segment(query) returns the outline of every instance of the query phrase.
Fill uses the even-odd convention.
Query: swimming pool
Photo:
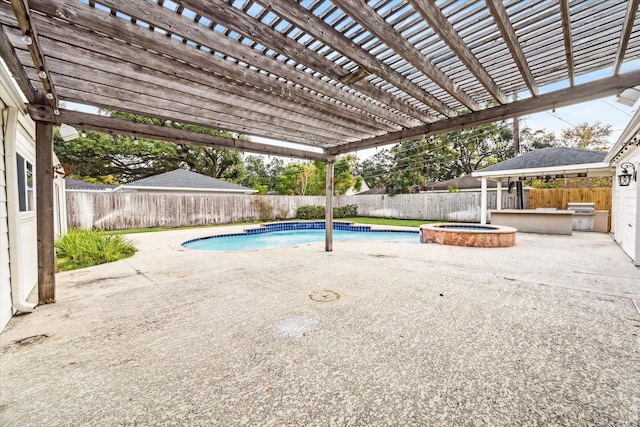
[[[246,230],[242,233],[212,236],[192,240],[182,243],[183,247],[190,249],[216,251],[240,251],[284,247],[313,243],[324,242],[325,238],[324,222],[294,222],[266,224],[259,228]],[[333,233],[334,241],[380,241],[410,243],[419,244],[419,233],[415,231],[372,230],[370,226],[353,225],[345,222],[334,222],[334,229]]]

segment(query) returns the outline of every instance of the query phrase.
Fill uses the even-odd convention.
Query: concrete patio
[[[518,233],[516,247],[491,249],[440,246],[435,244],[335,243],[334,252],[324,252],[323,244],[239,253],[217,253],[176,250],[180,241],[237,227],[138,234],[131,236],[141,250],[131,259],[58,275],[57,304],[38,307],[33,314],[15,317],[0,337],[0,425],[446,425],[640,425],[640,273],[607,234],[575,233],[571,236],[548,236]]]

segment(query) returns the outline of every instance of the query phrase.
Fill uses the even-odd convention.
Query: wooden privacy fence
[[[607,210],[611,215],[612,203],[612,188],[572,188],[568,189],[530,189],[529,196],[530,207],[533,209],[541,207],[554,207],[560,209],[567,210],[568,203],[577,202],[588,202],[595,203],[595,210]]]
[[[240,221],[294,218],[298,207],[305,205],[325,205],[325,196],[292,196],[216,195],[163,193],[130,193],[66,192],[68,227],[73,228],[111,230],[157,227],[195,226],[236,222]],[[469,222],[480,222],[480,192],[471,192],[407,194],[391,196],[385,195],[341,196],[335,198],[335,206],[354,204],[358,206],[358,214],[363,216]],[[516,195],[503,191],[502,208],[516,208]],[[496,191],[488,191],[488,209],[495,209]],[[525,208],[529,204],[525,193]]]

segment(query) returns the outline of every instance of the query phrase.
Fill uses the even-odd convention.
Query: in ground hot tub
[[[454,223],[443,223],[441,224],[428,224],[420,226],[420,241],[423,243],[435,243],[447,245],[475,247],[510,247],[515,245],[517,229],[507,226]]]

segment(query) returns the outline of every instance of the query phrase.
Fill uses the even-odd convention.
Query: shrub
[[[120,235],[106,235],[94,230],[70,230],[66,235],[56,240],[55,245],[57,258],[56,265],[58,271],[66,271],[111,262],[131,256],[136,252],[135,246],[129,241]]]
[[[313,219],[321,219],[325,217],[325,206],[303,205],[297,209],[296,217],[300,219],[308,220]]]
[[[334,208],[334,217],[337,218],[341,218],[356,217],[358,212],[358,208],[357,205],[353,204]]]
[[[299,207],[297,211],[297,218],[300,219],[310,220],[311,219],[321,219],[325,218],[325,207],[323,206],[304,205]],[[334,207],[333,212],[334,218],[340,218],[353,217],[357,216],[357,205],[347,205],[339,207]]]
[[[273,207],[264,197],[256,196],[253,200],[253,205],[257,208],[259,215],[259,219],[264,221],[272,219],[275,216]]]

